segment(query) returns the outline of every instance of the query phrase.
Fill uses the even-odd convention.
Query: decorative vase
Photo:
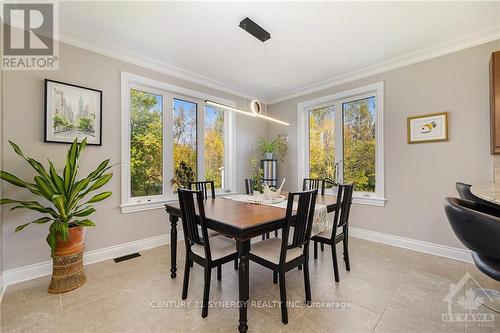
[[[266,152],[265,154],[265,158],[268,160],[272,160],[273,158],[273,152]]]
[[[78,226],[68,228],[69,235],[68,241],[64,241],[58,237],[57,247],[52,255],[53,261],[53,270],[51,282],[48,289],[48,293],[64,293],[75,289],[86,283],[86,278],[83,265],[83,254],[84,246],[85,228]]]

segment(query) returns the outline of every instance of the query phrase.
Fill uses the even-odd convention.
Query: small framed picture
[[[408,117],[407,122],[407,136],[409,144],[430,142],[449,141],[449,112],[443,112],[441,113],[437,113],[422,115]]]
[[[72,143],[76,137],[80,141],[86,138],[89,145],[102,145],[102,91],[66,83],[45,79],[45,123],[44,142],[68,143]]]

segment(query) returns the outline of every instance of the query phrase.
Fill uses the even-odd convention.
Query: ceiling
[[[281,100],[358,73],[407,60],[413,62],[424,59],[427,54],[436,56],[447,52],[500,38],[500,2],[263,2],[88,2],[61,2],[59,20],[61,40],[98,49],[108,48],[133,58],[140,58],[175,75],[193,80],[240,95],[254,96],[273,101]],[[237,26],[247,16],[270,32],[272,38],[263,44]]]

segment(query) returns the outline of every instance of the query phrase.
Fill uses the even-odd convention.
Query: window
[[[343,183],[355,183],[354,202],[378,205],[384,205],[383,143],[383,83],[376,84],[305,102],[298,105],[299,172],[299,185],[304,177],[317,178],[331,178]]]
[[[216,188],[224,188],[224,180],[225,176],[224,163],[225,156],[224,155],[225,148],[224,147],[224,111],[216,109],[210,106],[205,106],[205,130],[204,134],[205,144],[204,160],[205,158],[205,175],[206,179],[214,180],[214,184]]]
[[[163,207],[164,201],[176,199],[175,187],[171,182],[177,169],[182,162],[191,167],[197,180],[214,180],[218,193],[229,192],[235,188],[234,155],[234,117],[228,112],[204,105],[206,99],[215,100],[227,105],[234,105],[234,102],[224,100],[128,73],[122,72],[122,211],[126,212]]]
[[[162,96],[134,89],[130,89],[130,94],[130,149],[131,197],[140,197],[162,195],[163,191],[163,102]]]
[[[185,162],[194,172],[196,178],[197,170],[197,103],[186,101],[180,99],[174,98],[173,103],[174,114],[173,119],[174,151],[173,149],[174,159],[174,169],[179,168],[180,162]]]

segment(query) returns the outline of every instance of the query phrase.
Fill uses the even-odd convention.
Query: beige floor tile
[[[250,299],[248,313],[249,332],[451,332],[499,332],[500,319],[495,312],[495,327],[444,327],[440,315],[447,312],[447,303],[443,300],[449,291],[450,285],[458,282],[467,271],[483,288],[500,289],[500,283],[485,276],[472,265],[385,245],[352,238],[350,244],[351,272],[346,271],[341,246],[337,245],[340,283],[334,282],[331,252],[329,246],[313,261],[311,248],[310,272],[313,307],[305,306],[303,272],[295,269],[286,274],[289,324],[285,325],[281,322],[279,287],[272,283],[272,271],[255,263],[250,263]],[[79,289],[60,295],[47,294],[50,276],[9,286],[0,305],[1,332],[75,332],[236,332],[238,324],[238,271],[233,269],[233,262],[224,265],[222,281],[216,281],[216,270],[212,270],[209,316],[201,318],[201,304],[203,292],[203,268],[195,264],[191,271],[187,302],[180,301],[184,268],[184,244],[182,240],[178,245],[177,279],[170,279],[170,246],[162,246],[141,252],[141,257],[118,263],[111,260],[86,266],[87,283]]]

